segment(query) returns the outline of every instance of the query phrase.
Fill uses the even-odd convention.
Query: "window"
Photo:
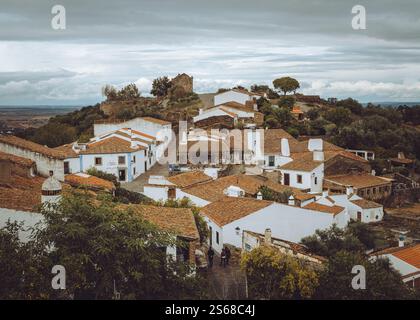
[[[118,159],[118,164],[120,165],[124,165],[125,163],[125,156],[119,156]]]
[[[216,231],[216,243],[219,244],[219,232]]]
[[[301,184],[302,182],[302,175],[298,174],[297,177],[297,183]]]
[[[373,194],[376,194],[376,188],[373,188]]]
[[[101,166],[102,164],[102,158],[100,157],[95,157],[95,161],[94,159],[95,163],[96,166]]]
[[[370,189],[367,189],[366,192],[367,195],[370,195]]]
[[[275,165],[275,156],[269,156],[269,166],[272,167]]]
[[[318,184],[318,180],[316,176],[314,179],[314,184],[317,185]]]
[[[136,156],[134,154],[133,159],[133,163],[136,163]]]
[[[136,169],[137,168],[133,167],[133,175],[137,174],[136,173]]]

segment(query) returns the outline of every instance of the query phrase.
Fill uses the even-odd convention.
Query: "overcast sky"
[[[302,93],[341,98],[352,96],[363,102],[374,101],[420,101],[420,0],[314,0],[310,1],[280,0],[122,0],[115,1],[94,0],[0,0],[0,105],[68,104],[79,105],[101,102],[101,88],[104,84],[123,85],[135,81],[144,95],[149,93],[152,79],[164,75],[172,76],[184,72],[193,76],[195,92],[214,92],[218,88],[238,85],[269,84],[277,77],[292,76],[300,81]],[[56,3],[66,7],[66,30],[53,30],[51,26],[51,9]],[[352,7],[357,4],[364,5],[367,11],[367,30],[353,30],[351,23],[353,16]]]

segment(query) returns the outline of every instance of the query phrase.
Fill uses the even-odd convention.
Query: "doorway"
[[[126,170],[124,169],[119,169],[118,172],[119,181],[126,181]]]
[[[284,185],[290,185],[290,174],[286,173],[284,175]]]

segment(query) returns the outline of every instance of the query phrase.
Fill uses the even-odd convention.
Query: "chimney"
[[[400,247],[404,247],[405,243],[405,237],[404,235],[400,235],[399,237],[398,246]]]
[[[264,237],[264,243],[267,244],[271,244],[272,242],[272,233],[270,228],[266,228],[265,230]]]
[[[288,139],[284,138],[282,138],[281,141],[281,155],[285,157],[289,157],[290,156],[290,152],[289,143]]]
[[[323,140],[321,139],[309,139],[308,142],[308,151],[312,151],[316,150],[321,151],[323,150]]]
[[[258,107],[257,103],[254,103],[253,105],[254,111],[258,111]]]
[[[354,191],[353,186],[347,186],[346,189],[346,195],[348,196],[354,193]]]
[[[371,171],[371,175],[374,176],[376,175],[376,171],[374,169]]]
[[[295,200],[293,196],[294,195],[290,195],[289,199],[288,200],[288,205],[293,206],[295,206]]]
[[[314,150],[313,153],[313,160],[316,161],[320,161],[320,162],[324,161],[324,152],[319,150]]]
[[[263,196],[260,190],[257,194],[257,197],[255,197],[259,200],[262,200],[263,198]]]
[[[329,190],[323,190],[322,193],[322,197],[324,198],[328,197],[329,192],[327,191]]]
[[[253,109],[254,107],[254,101],[252,100],[249,100],[245,101],[245,106],[248,108]]]
[[[199,110],[199,115],[203,114],[203,109],[201,107]]]

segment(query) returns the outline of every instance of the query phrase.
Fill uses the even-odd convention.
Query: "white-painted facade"
[[[211,245],[216,251],[220,253],[224,244],[231,244],[241,249],[242,243],[242,231],[247,230],[258,233],[264,233],[267,228],[271,229],[273,237],[275,237],[289,241],[298,242],[304,237],[313,235],[317,229],[325,229],[331,227],[334,223],[341,228],[346,227],[348,220],[348,216],[345,210],[335,216],[331,214],[278,203],[274,203],[269,206],[248,215],[223,226],[219,226],[207,216],[203,216],[211,232]]]
[[[233,90],[229,90],[215,95],[214,98],[214,105],[216,106],[225,103],[233,101],[245,105],[247,101],[260,98],[260,96],[255,94],[240,92]]]
[[[372,208],[364,208],[351,201],[356,200],[361,200],[362,198],[355,194],[350,195],[344,194],[338,195],[328,195],[334,202],[334,204],[347,208],[347,211],[350,217],[350,219],[361,222],[366,223],[381,221],[384,215],[383,206],[378,203],[378,207]],[[329,205],[327,200],[324,198],[319,198],[316,202],[327,205]]]
[[[304,190],[309,189],[313,193],[317,193],[322,192],[322,187],[324,175],[324,164],[320,162],[320,165],[311,171],[304,171],[292,170],[280,169],[281,173],[281,183],[285,186],[285,175],[288,174],[289,176],[289,185],[292,187]]]
[[[6,153],[32,160],[36,163],[37,173],[44,177],[49,177],[50,171],[53,171],[55,178],[61,181],[64,181],[64,163],[63,159],[53,158],[40,153],[34,152],[30,150],[12,145],[0,141],[0,151]]]
[[[124,128],[128,128],[139,131],[154,137],[158,137],[158,135],[164,135],[169,136],[172,128],[171,123],[161,124],[154,121],[151,121],[146,118],[139,117],[126,121],[117,122],[111,123],[98,123],[94,124],[94,135],[95,137],[110,133]]]

